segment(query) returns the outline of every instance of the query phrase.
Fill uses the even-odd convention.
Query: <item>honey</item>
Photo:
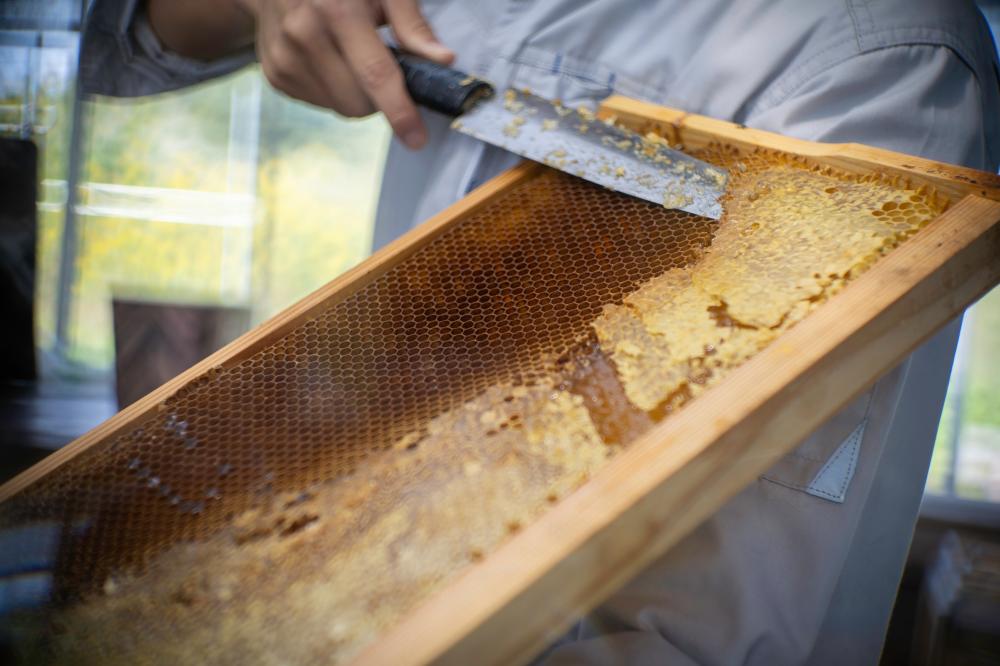
[[[743,160],[732,175],[719,227],[704,255],[687,267],[672,269],[647,281],[617,305],[608,305],[592,327],[613,362],[626,393],[633,404],[650,413],[666,413],[704,391],[842,288],[878,258],[940,214],[946,203],[927,190],[915,190],[892,183],[821,171],[778,155],[759,154]]]

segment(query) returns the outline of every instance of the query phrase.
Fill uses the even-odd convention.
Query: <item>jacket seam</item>
[[[567,63],[567,60],[581,60],[577,55],[566,58],[566,54],[526,44],[513,55],[503,58],[512,64],[528,67],[539,72],[551,75],[559,75],[605,88],[610,93],[618,92],[652,102],[657,102],[664,99],[665,91],[638,81],[628,76],[623,76],[615,69],[597,60],[585,61],[596,68],[600,68],[607,71],[609,76],[603,79],[594,78],[593,73]]]
[[[852,0],[845,0],[848,13],[851,19],[854,30],[854,39],[859,50],[860,51],[862,47],[859,22],[855,6],[855,2]]]

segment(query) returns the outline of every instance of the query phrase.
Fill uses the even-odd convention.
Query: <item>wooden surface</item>
[[[524,163],[490,180],[453,205],[375,253],[371,257],[218,351],[126,408],[113,417],[1,486],[0,502],[5,501],[32,483],[95,444],[115,435],[157,408],[160,404],[186,385],[216,367],[231,367],[280,338],[289,331],[351,295],[384,273],[471,213],[514,184],[538,174],[541,167],[533,163]]]
[[[1000,203],[969,195],[715,387],[654,428],[560,504],[411,615],[361,656],[360,664],[508,664],[526,661],[566,629],[574,618],[598,604],[704,520],[888,369],[1000,280]]]

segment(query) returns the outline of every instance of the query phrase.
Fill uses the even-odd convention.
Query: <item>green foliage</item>
[[[239,77],[253,76],[251,71],[182,91],[134,99],[99,98],[85,105],[86,121],[85,180],[110,183],[198,189],[221,191],[224,187],[225,159],[227,150],[230,94]]]
[[[977,303],[972,311],[971,323],[974,328],[972,335],[970,357],[973,361],[969,364],[963,418],[966,422],[994,426],[1000,429],[1000,287],[989,293]]]
[[[1000,455],[1000,390],[1000,288],[996,288],[977,303],[969,312],[963,325],[969,338],[969,346],[963,377],[953,373],[937,434],[927,485],[929,492],[943,493],[947,491],[946,478],[954,456],[959,455],[956,465],[955,491],[958,496],[973,499],[988,498],[987,487],[995,483],[988,470],[976,469],[982,460]],[[961,391],[961,410],[958,402]]]

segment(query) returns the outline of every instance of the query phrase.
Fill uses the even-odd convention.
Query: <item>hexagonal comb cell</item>
[[[946,204],[930,192],[887,181],[818,170],[784,155],[762,152],[746,155],[720,145],[697,156],[731,169],[724,217],[719,223],[617,194],[542,167],[499,194],[367,285],[313,313],[311,318],[248,357],[195,379],[150,414],[63,464],[0,507],[0,526],[59,525],[60,546],[54,568],[53,606],[44,632],[29,613],[18,617],[28,654],[37,649],[58,661],[131,661],[152,656],[158,661],[289,661],[306,663],[348,659],[472,561],[480,559],[584,481],[623,445],[725,375],[941,211]]]

